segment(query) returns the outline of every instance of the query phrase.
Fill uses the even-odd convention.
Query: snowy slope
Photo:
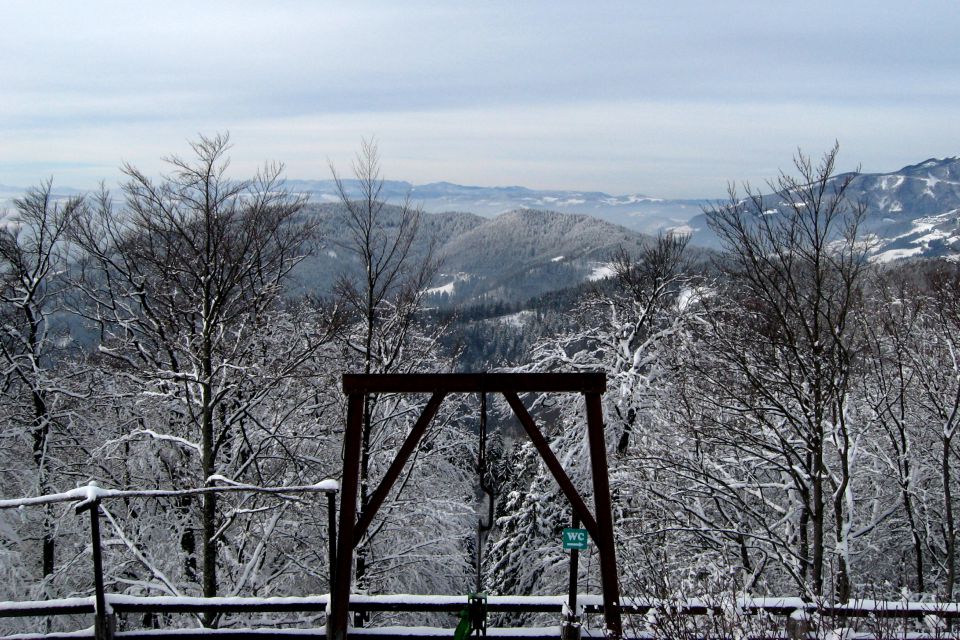
[[[861,238],[870,242],[872,261],[886,261],[909,257],[933,257],[957,255],[960,251],[957,241],[960,237],[960,159],[954,158],[932,159],[888,173],[860,174],[853,179],[848,191],[851,201],[864,203],[867,214],[860,228]],[[708,228],[705,215],[693,217],[689,224],[693,231],[693,242],[701,246],[718,247],[717,239]]]
[[[421,236],[412,253],[423,256],[432,238],[436,240],[436,254],[443,257],[441,270],[428,291],[436,298],[431,304],[449,304],[482,300],[515,302],[582,283],[610,273],[605,268],[613,252],[620,246],[635,250],[650,240],[649,236],[590,216],[529,209],[509,211],[494,218],[459,213],[424,214],[421,221]],[[303,286],[321,290],[330,286],[337,275],[351,269],[354,260],[342,245],[347,235],[339,206],[327,204],[310,208],[323,222],[324,244],[301,270],[300,277]]]

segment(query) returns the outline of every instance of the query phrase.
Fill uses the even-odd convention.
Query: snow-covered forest
[[[609,381],[604,406],[622,592],[667,598],[734,594],[793,596],[842,602],[852,598],[956,600],[960,464],[954,439],[960,414],[960,269],[945,260],[876,265],[867,260],[870,238],[857,230],[868,211],[845,193],[851,176],[834,177],[835,148],[820,158],[802,157],[763,194],[747,189],[707,213],[725,248],[709,265],[691,259],[686,237],[666,235],[610,255],[611,277],[583,290],[549,331],[539,331],[511,372],[604,371]],[[95,481],[103,488],[184,490],[209,486],[304,486],[339,477],[346,409],[339,378],[344,373],[448,372],[457,369],[462,346],[455,314],[436,315],[427,308],[428,292],[445,256],[413,250],[423,216],[411,201],[386,216],[377,149],[365,143],[351,172],[365,190],[361,199],[343,198],[344,237],[323,239],[304,199],[283,189],[281,166],[268,165],[247,181],[230,178],[226,136],[197,140],[193,156],[169,159],[167,175],[157,179],[126,165],[123,190],[55,200],[48,182],[15,201],[0,233],[0,499],[60,493]],[[104,559],[109,592],[135,595],[301,595],[328,592],[327,504],[321,494],[284,495],[250,492],[104,500]],[[478,398],[466,396],[444,404],[410,466],[358,548],[357,588],[368,593],[460,594],[474,590],[477,519],[485,517],[476,469]],[[570,507],[538,456],[491,397],[490,480],[496,490],[494,526],[485,541],[481,580],[489,594],[564,594],[569,560],[558,540],[571,520]],[[61,598],[91,593],[87,524],[65,503],[0,510],[0,600]],[[426,397],[371,397],[364,409],[360,504],[387,467]],[[580,492],[590,498],[589,461],[581,396],[543,396],[524,399]],[[327,291],[297,278],[297,266],[323,240],[350,262]],[[581,590],[598,591],[598,566],[588,550],[581,558]]]

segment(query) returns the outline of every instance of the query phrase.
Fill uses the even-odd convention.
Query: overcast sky
[[[884,172],[929,158],[960,155],[960,8],[956,0],[901,2],[883,0],[805,1],[533,2],[236,2],[56,2],[3,0],[0,9],[0,184],[30,185],[52,175],[56,184],[85,188],[115,181],[122,161],[159,173],[162,155],[187,153],[187,141],[200,133],[231,132],[233,165],[239,177],[266,160],[284,161],[288,178],[329,178],[328,159],[345,171],[362,137],[377,137],[387,177],[419,183],[443,181],[490,186],[514,185],[678,197],[721,197],[729,180],[760,182],[788,165],[797,147],[817,155],[839,140],[842,168]]]

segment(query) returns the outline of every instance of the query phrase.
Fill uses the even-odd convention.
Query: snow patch
[[[519,312],[495,318],[498,323],[508,326],[518,328],[523,328],[529,320],[535,318],[535,312],[530,310],[524,310]]]
[[[549,260],[552,262],[559,262],[563,260],[565,256],[561,255]]]
[[[905,180],[904,176],[900,175],[892,175],[886,176],[881,180],[880,188],[886,190],[895,189],[901,186]]]
[[[428,295],[437,295],[444,294],[451,295],[455,292],[457,283],[469,281],[472,277],[467,273],[459,272],[454,274],[439,274],[439,277],[452,277],[452,281],[446,284],[424,290],[424,293]]]
[[[912,244],[920,244],[927,245],[931,242],[939,240],[944,240],[951,238],[955,241],[956,239],[946,232],[938,229],[935,229],[930,232],[911,241]]]
[[[902,249],[895,249],[882,252],[870,257],[870,261],[876,263],[884,263],[921,254],[923,251],[923,247],[914,247],[916,248]]]
[[[710,298],[714,292],[706,287],[683,287],[678,294],[676,304],[679,311],[684,311],[692,304],[698,303],[705,299]]]
[[[615,272],[611,263],[603,263],[594,267],[592,273],[586,277],[588,281],[597,281],[615,276]]]
[[[452,295],[455,290],[456,279],[447,284],[440,286],[428,289],[424,292],[428,295],[438,295],[443,294]]]

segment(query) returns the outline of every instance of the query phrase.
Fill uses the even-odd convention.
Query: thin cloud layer
[[[759,181],[786,164],[797,145],[815,154],[839,139],[844,163],[882,171],[931,156],[954,155],[958,129],[952,108],[960,96],[960,49],[954,44],[960,18],[953,2],[927,2],[906,6],[894,2],[784,3],[635,3],[597,7],[574,3],[209,3],[13,2],[4,4],[5,37],[0,40],[0,138],[0,183],[30,184],[52,174],[58,183],[85,187],[114,176],[121,160],[159,171],[159,156],[182,151],[197,132],[232,131],[238,172],[271,158],[285,161],[291,178],[326,177],[327,159],[345,167],[362,136],[378,136],[390,176],[415,182],[437,181],[651,193],[664,196],[711,196],[721,194],[728,179]]]

